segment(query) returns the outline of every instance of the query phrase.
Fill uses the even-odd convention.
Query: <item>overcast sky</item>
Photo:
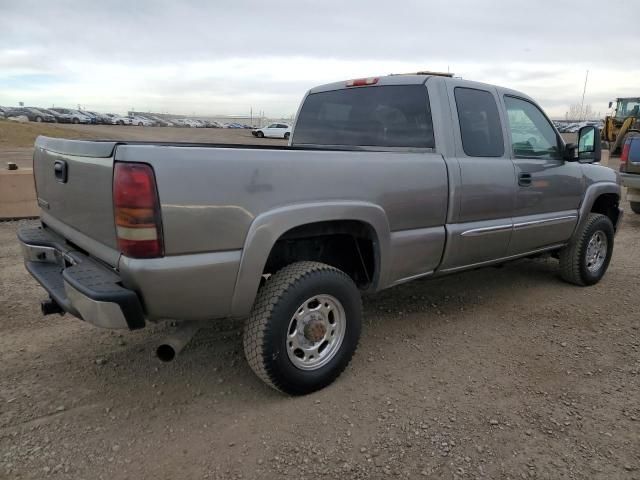
[[[400,0],[281,1],[273,0],[180,1],[112,0],[86,1],[45,0],[0,0],[0,105],[74,106],[105,111],[125,112],[131,108],[183,114],[248,114],[251,107],[272,117],[293,115],[304,92],[312,86],[337,80],[420,70],[449,70],[464,78],[494,83],[524,91],[538,100],[552,117],[561,118],[572,103],[580,103],[586,70],[590,71],[585,102],[604,114],[609,100],[619,96],[640,96],[640,27],[640,0],[591,0],[571,1],[549,0]]]

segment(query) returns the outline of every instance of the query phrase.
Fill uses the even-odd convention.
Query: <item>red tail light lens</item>
[[[134,258],[151,258],[163,256],[162,232],[160,210],[154,173],[150,165],[137,163],[116,162],[114,170],[113,193],[115,224],[119,248],[124,255]]]
[[[628,140],[624,143],[620,159],[620,169],[621,171],[625,171],[626,169],[630,151],[631,146],[631,142],[632,141]]]

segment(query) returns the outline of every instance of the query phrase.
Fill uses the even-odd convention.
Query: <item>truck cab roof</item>
[[[521,97],[528,100],[533,101],[529,96],[521,92],[491,84],[454,77],[453,74],[434,72],[418,72],[406,74],[392,74],[375,77],[370,77],[354,80],[345,80],[322,85],[313,88],[309,90],[308,94],[351,88],[360,88],[386,86],[407,85],[417,85],[424,84],[435,77],[447,83],[451,82],[461,87],[487,89],[488,88],[497,88],[503,94]],[[356,82],[361,80],[365,81],[369,80],[374,83],[365,83],[361,85],[352,85],[351,82]]]

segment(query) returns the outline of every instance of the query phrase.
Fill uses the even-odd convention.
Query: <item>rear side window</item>
[[[464,153],[469,156],[480,157],[501,157],[504,153],[504,146],[503,135],[495,97],[488,91],[458,87],[454,91]]]
[[[386,86],[352,88],[311,94],[306,98],[299,115],[294,132],[294,144],[395,147],[434,148],[433,126],[426,87],[422,85],[396,85]]]

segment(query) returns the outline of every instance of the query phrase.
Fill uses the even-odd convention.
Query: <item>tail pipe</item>
[[[50,298],[41,302],[41,311],[44,316],[54,314],[58,314],[63,315],[65,312],[63,308],[54,300]]]
[[[171,362],[184,348],[186,346],[201,327],[201,323],[194,321],[186,321],[178,323],[176,329],[172,334],[165,338],[163,342],[157,347],[156,354],[159,359],[164,362]]]

